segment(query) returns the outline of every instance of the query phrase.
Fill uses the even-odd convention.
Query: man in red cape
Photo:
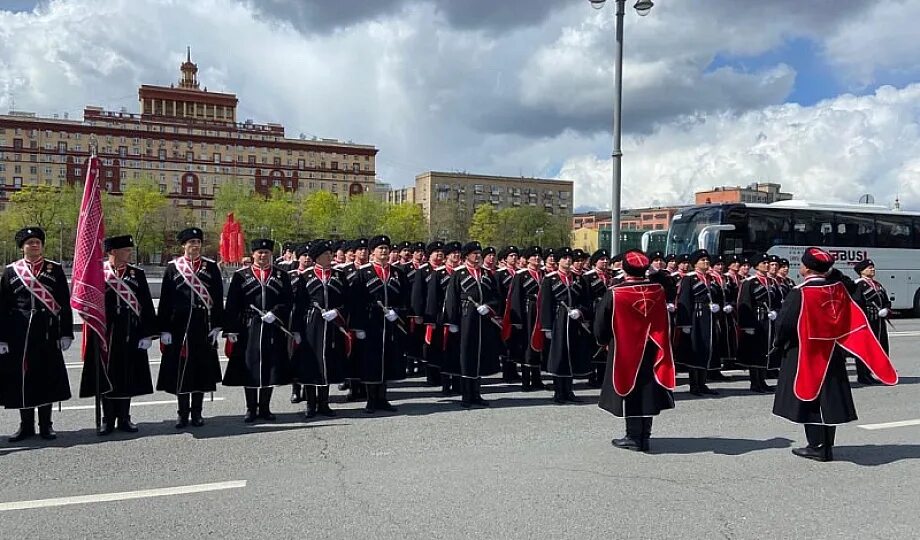
[[[851,297],[853,283],[836,270],[832,270],[834,259],[828,252],[811,246],[803,253],[800,274],[805,280],[790,292],[785,299],[777,320],[775,348],[784,352],[774,403],[773,414],[804,425],[808,446],[792,450],[797,456],[818,461],[832,461],[832,450],[837,426],[857,419],[846,369],[846,355],[856,356],[883,384],[893,385],[897,383],[898,376],[888,356],[871,330],[865,315]]]
[[[608,346],[607,370],[602,385],[599,407],[626,420],[626,437],[610,441],[615,447],[636,451],[648,451],[653,417],[663,410],[674,408],[675,369],[670,340],[670,320],[664,286],[658,281],[669,278],[665,273],[654,272],[646,279],[650,263],[649,259],[642,251],[630,250],[623,255],[622,266],[625,276],[623,281],[609,289],[595,310],[594,333],[599,344]]]

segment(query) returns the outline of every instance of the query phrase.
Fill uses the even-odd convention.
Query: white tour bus
[[[715,254],[738,254],[746,257],[756,252],[764,252],[788,259],[791,266],[790,277],[798,281],[798,268],[802,253],[807,246],[819,246],[833,254],[838,262],[835,266],[855,279],[852,267],[856,263],[869,257],[876,263],[877,279],[887,288],[894,309],[911,310],[920,317],[920,213],[893,211],[882,206],[819,204],[800,201],[784,201],[771,204],[712,204],[687,208],[675,215],[668,233],[667,252],[675,254],[689,253],[702,247]]]

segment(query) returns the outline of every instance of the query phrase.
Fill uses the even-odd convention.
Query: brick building
[[[196,64],[191,63],[190,52],[180,68],[182,75],[178,85],[163,86],[143,85],[139,88],[140,114],[109,111],[93,106],[85,106],[83,120],[40,117],[34,114],[13,111],[0,117],[0,211],[8,204],[10,194],[30,185],[57,186],[82,182],[85,174],[84,164],[94,141],[101,162],[106,191],[118,196],[131,180],[151,178],[176,206],[193,210],[202,227],[214,227],[213,201],[222,184],[231,181],[243,182],[259,193],[267,194],[274,188],[297,192],[327,190],[345,200],[349,195],[373,191],[375,183],[375,157],[378,151],[374,146],[340,142],[333,139],[286,138],[284,126],[275,123],[257,124],[250,120],[238,121],[238,99],[234,94],[209,91],[199,87]]]
[[[734,186],[726,186],[716,187],[708,191],[703,191],[695,193],[695,204],[699,205],[708,204],[735,203],[770,203],[793,199],[793,194],[781,192],[781,185],[774,183],[753,183],[746,187]]]

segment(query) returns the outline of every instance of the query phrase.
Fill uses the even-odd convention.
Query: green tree
[[[536,207],[525,206],[524,207],[504,209],[498,213],[499,229],[501,238],[497,244],[509,244],[524,245],[537,244],[548,247],[556,247],[570,244],[571,239],[568,220],[564,217],[551,215]]]
[[[131,234],[134,238],[138,251],[138,260],[142,260],[140,255],[162,250],[164,243],[162,236],[156,233],[162,229],[162,223],[165,219],[165,211],[169,203],[165,195],[159,191],[159,184],[152,179],[147,178],[132,182],[126,187],[121,198],[121,213],[120,220],[126,234]]]
[[[7,209],[2,214],[3,227],[15,251],[15,246],[12,242],[12,235],[20,228],[31,225],[39,226],[46,232],[45,252],[49,258],[72,258],[76,226],[82,193],[73,186],[66,185],[62,188],[47,186],[25,186],[19,191],[12,194]],[[13,256],[17,255],[14,250]]]
[[[431,215],[429,229],[429,240],[466,241],[469,237],[469,230],[471,222],[470,218],[463,210],[456,201],[439,201],[431,203]]]
[[[375,198],[365,195],[359,195],[349,199],[345,205],[341,216],[340,231],[344,238],[353,238],[367,237],[381,233],[384,215],[386,209],[383,202]]]
[[[418,241],[427,237],[427,227],[421,206],[413,203],[404,203],[387,206],[381,229],[395,241]]]
[[[491,204],[485,203],[479,205],[473,215],[471,221],[468,231],[469,238],[480,241],[484,245],[494,245],[500,241],[499,228],[499,221],[498,214]]]
[[[302,230],[309,238],[329,238],[339,234],[338,224],[342,211],[342,205],[337,196],[329,191],[314,191],[301,198],[300,205]]]

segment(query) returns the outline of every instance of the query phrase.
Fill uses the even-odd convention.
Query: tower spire
[[[199,84],[197,78],[198,69],[196,64],[191,61],[190,54],[190,46],[187,46],[187,60],[181,65],[180,70],[182,74],[182,77],[179,82],[179,87],[187,89],[199,89]]]
[[[190,46],[187,45],[187,62],[190,63],[191,63],[190,54]]]

